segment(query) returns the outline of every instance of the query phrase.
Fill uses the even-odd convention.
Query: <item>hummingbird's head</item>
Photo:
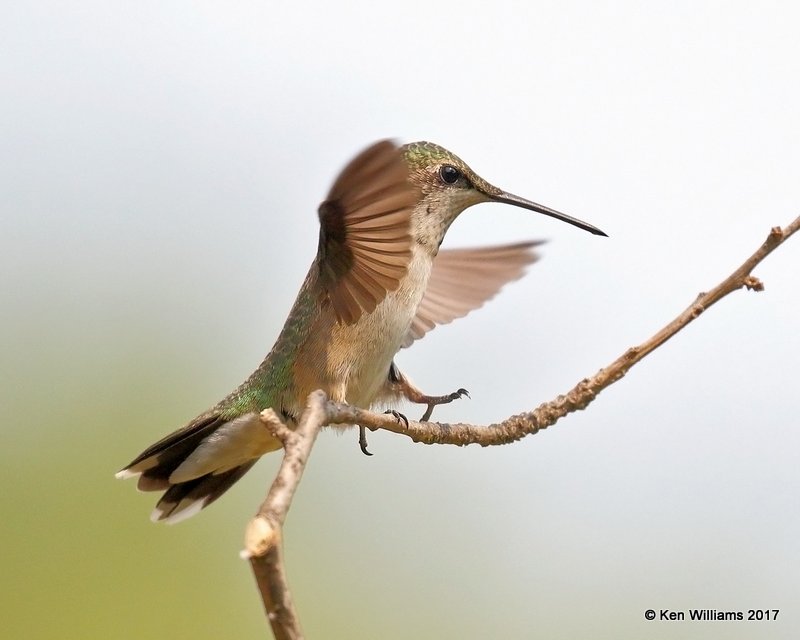
[[[597,235],[607,235],[598,228],[562,213],[506,192],[490,184],[475,173],[466,163],[453,153],[434,143],[421,141],[404,145],[403,150],[409,170],[409,180],[421,191],[422,197],[415,210],[413,227],[419,240],[425,245],[435,243],[436,250],[450,225],[460,213],[470,206],[484,202],[500,202],[520,207],[559,219]]]

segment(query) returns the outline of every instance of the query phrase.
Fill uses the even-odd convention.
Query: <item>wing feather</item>
[[[321,225],[318,266],[325,300],[331,304],[339,322],[352,325],[363,314],[373,311],[388,293],[396,289],[407,271],[411,256],[411,215],[419,196],[418,190],[408,181],[408,169],[403,152],[395,143],[385,140],[372,145],[349,163],[335,181],[327,198],[318,208]]]
[[[522,277],[527,266],[538,260],[539,256],[532,249],[542,244],[541,240],[521,243],[480,248],[441,250],[435,258],[426,290],[402,346],[407,347],[438,325],[445,324],[478,308],[497,294],[504,285]]]

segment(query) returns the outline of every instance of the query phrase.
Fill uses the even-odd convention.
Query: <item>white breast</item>
[[[416,247],[408,273],[398,289],[388,294],[372,313],[350,326],[338,325],[333,332],[328,371],[334,386],[329,392],[334,399],[347,402],[363,408],[369,407],[386,379],[391,362],[407,333],[425,289],[431,270],[432,260],[427,253]]]

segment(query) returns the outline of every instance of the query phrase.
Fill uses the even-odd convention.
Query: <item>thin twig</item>
[[[479,445],[486,446],[509,443],[548,427],[570,412],[585,409],[601,391],[623,377],[630,368],[694,320],[705,310],[730,293],[741,288],[763,291],[763,284],[750,273],[770,253],[800,228],[800,216],[784,229],[774,227],[761,247],[725,280],[707,293],[701,293],[692,304],[665,327],[639,346],[629,349],[609,366],[582,381],[566,394],[541,405],[533,411],[513,416],[500,423],[484,426],[459,423],[455,424],[403,421],[392,415],[374,413],[354,407],[329,401],[321,390],[312,393],[297,429],[293,431],[281,422],[272,410],[262,412],[261,418],[265,426],[284,443],[284,460],[263,504],[247,529],[244,556],[250,560],[274,636],[281,640],[296,640],[303,637],[298,617],[291,598],[285,573],[282,552],[282,527],[315,440],[321,426],[331,424],[357,424],[373,430],[382,429],[409,437],[416,442],[430,444]]]
[[[322,425],[326,423],[324,408],[326,397],[322,391],[316,391],[309,396],[306,408],[296,430],[289,429],[270,408],[262,412],[261,420],[270,431],[283,442],[285,454],[276,477],[265,500],[247,527],[243,557],[249,559],[274,636],[280,640],[298,640],[304,637],[287,582],[283,560],[282,529],[295,492],[298,486],[314,443]]]

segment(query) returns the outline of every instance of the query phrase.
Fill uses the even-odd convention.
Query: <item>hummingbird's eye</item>
[[[439,171],[439,175],[442,181],[447,184],[453,184],[459,180],[462,176],[460,170],[455,167],[451,165],[442,165]]]

